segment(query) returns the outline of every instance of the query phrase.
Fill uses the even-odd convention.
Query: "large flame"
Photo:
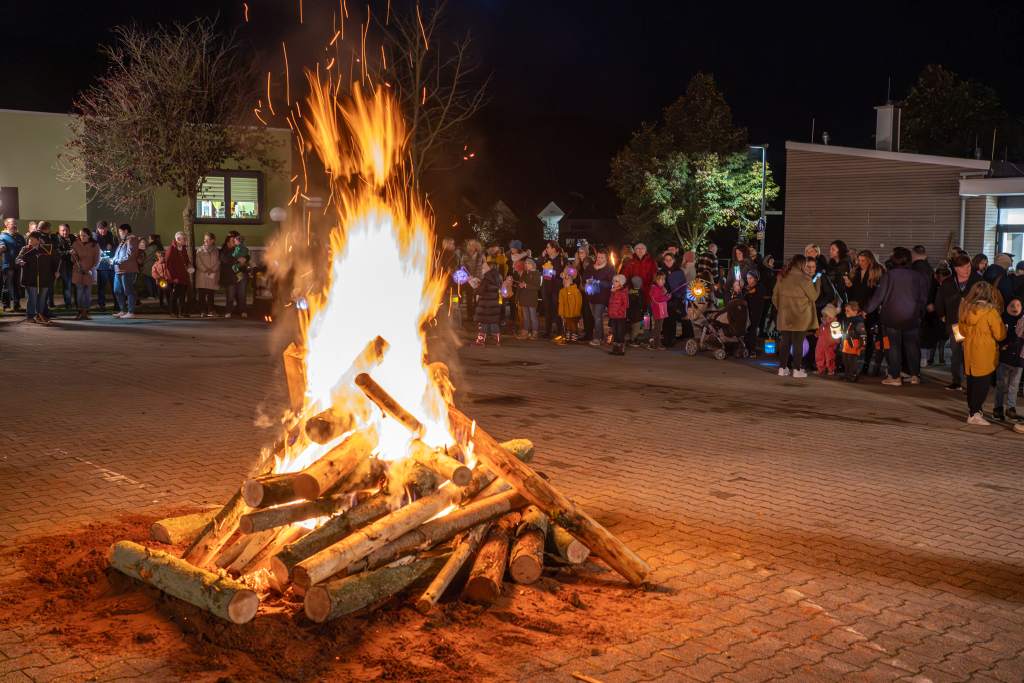
[[[331,189],[330,207],[337,221],[330,235],[330,271],[324,292],[309,299],[308,317],[302,318],[305,350],[306,384],[304,416],[329,409],[352,416],[355,429],[374,428],[379,438],[376,456],[390,461],[406,458],[411,434],[395,420],[386,419],[353,383],[352,363],[378,335],[390,344],[382,361],[372,371],[374,378],[427,427],[421,439],[431,446],[451,445],[444,395],[427,368],[424,326],[436,313],[443,290],[443,275],[435,270],[432,254],[434,235],[431,218],[411,189],[404,170],[406,132],[396,103],[388,93],[379,91],[367,97],[356,85],[352,95],[344,99],[337,84],[310,74],[309,112],[304,118],[308,139],[328,172]],[[345,436],[339,437],[327,445],[301,442],[297,453],[290,453],[274,468],[279,472],[297,472],[324,455]]]

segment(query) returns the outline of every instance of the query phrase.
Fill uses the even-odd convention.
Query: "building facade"
[[[84,183],[64,183],[58,179],[59,156],[71,135],[71,114],[0,110],[0,215],[14,217],[24,221],[45,219],[54,224],[69,223],[73,229],[93,225],[100,220],[131,223],[136,234],[160,234],[165,244],[181,228],[185,199],[165,187],[154,191],[148,209],[137,215],[123,215],[89,196]],[[252,247],[263,245],[280,224],[270,218],[274,207],[287,210],[291,194],[292,140],[289,129],[268,129],[275,143],[273,157],[281,166],[276,169],[263,168],[256,162],[226,165],[211,171],[202,184],[196,207],[196,233],[213,232],[220,240],[230,230],[238,230]]]

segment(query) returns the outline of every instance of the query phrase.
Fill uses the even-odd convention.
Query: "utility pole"
[[[762,170],[761,183],[761,196],[760,217],[757,228],[756,235],[759,243],[758,252],[763,258],[765,250],[766,218],[766,152],[767,144],[763,145],[750,145],[750,149],[760,149],[761,153]]]

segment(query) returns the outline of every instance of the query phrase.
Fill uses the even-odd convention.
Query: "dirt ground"
[[[164,550],[181,551],[148,540],[148,528],[160,516],[124,515],[108,523],[92,524],[74,532],[39,537],[2,552],[3,561],[15,563],[20,571],[0,589],[0,628],[14,628],[29,621],[46,625],[42,637],[89,659],[140,654],[169,661],[175,674],[190,680],[242,681],[334,679],[408,681],[501,680],[522,677],[521,666],[536,662],[536,652],[551,649],[598,657],[606,646],[622,640],[639,621],[662,618],[670,607],[658,589],[632,590],[601,563],[589,561],[578,568],[554,569],[531,587],[506,582],[501,600],[488,609],[449,598],[432,615],[422,616],[401,595],[371,612],[318,626],[303,615],[301,600],[289,594],[266,596],[255,619],[247,625],[233,625],[107,568],[107,551],[117,540],[131,540]]]

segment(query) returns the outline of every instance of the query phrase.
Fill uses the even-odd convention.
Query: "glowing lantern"
[[[470,280],[470,276],[467,270],[464,267],[459,269],[452,273],[452,278],[455,283],[460,286],[465,284]]]
[[[777,351],[777,341],[774,339],[766,339],[764,343],[764,353],[770,355],[774,355]]]
[[[162,289],[167,289],[170,285],[169,281],[161,277],[158,281],[158,286]]]
[[[589,296],[597,296],[600,292],[600,282],[594,279],[588,279],[584,286],[585,293]]]
[[[843,338],[842,326],[839,321],[833,321],[830,325],[830,330],[831,336],[834,340],[838,340]]]
[[[570,278],[575,278],[577,275],[577,270],[573,266],[569,266],[568,268],[567,266],[566,272]]]

